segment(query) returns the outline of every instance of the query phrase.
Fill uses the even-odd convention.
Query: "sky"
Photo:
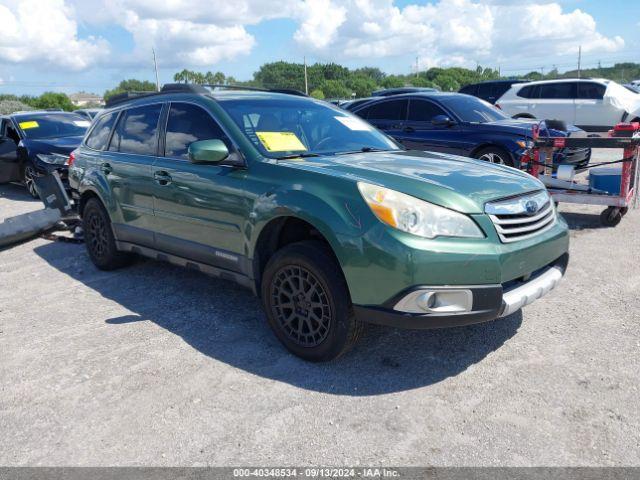
[[[263,63],[280,60],[295,62],[336,62],[350,67],[375,66],[388,73],[405,74],[433,66],[498,67],[503,75],[524,74],[531,70],[548,71],[556,66],[560,71],[576,68],[578,47],[582,48],[582,66],[610,65],[622,61],[640,62],[640,3],[635,0],[546,0],[528,1],[502,0],[224,0],[0,0],[0,92],[37,95],[47,90],[67,92],[87,91],[101,94],[126,77],[155,81],[151,49],[156,50],[161,84],[171,82],[174,73],[185,68],[198,71],[221,71],[240,80],[248,80]]]

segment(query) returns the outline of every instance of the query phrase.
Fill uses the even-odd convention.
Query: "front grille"
[[[504,244],[527,239],[540,234],[551,228],[556,222],[557,216],[552,199],[546,191],[541,191],[535,193],[488,203],[485,208],[485,212],[489,215],[495,227],[499,237]]]

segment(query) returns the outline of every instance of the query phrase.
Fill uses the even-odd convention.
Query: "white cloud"
[[[566,11],[557,3],[527,3],[510,0],[434,0],[429,3],[418,1],[400,8],[391,0],[281,0],[277,3],[268,0],[0,0],[0,62],[27,62],[53,65],[80,70],[100,62],[111,65],[137,65],[150,62],[150,49],[155,46],[162,67],[213,68],[217,62],[245,57],[258,48],[264,53],[274,46],[259,42],[250,32],[249,27],[275,18],[288,18],[295,24],[295,32],[291,40],[303,52],[325,61],[361,60],[376,64],[377,59],[418,55],[422,66],[507,62],[520,63],[534,53],[539,57],[543,53],[553,56],[571,54],[581,45],[584,53],[619,51],[625,44],[620,36],[608,37],[599,32],[593,17],[580,9]],[[132,51],[108,56],[109,46],[105,40],[92,37],[78,38],[78,24],[91,28],[98,25],[104,28],[117,25],[129,32],[134,42]]]
[[[78,27],[74,11],[62,0],[1,0],[0,5],[0,61],[11,63],[30,63],[67,68],[73,70],[82,70],[94,64],[107,56],[109,52],[109,46],[103,39],[92,37],[82,39],[78,38]]]
[[[401,9],[391,0],[306,0],[296,16],[301,24],[294,37],[301,46],[326,59],[379,58],[411,54],[421,56],[421,62],[427,65],[461,63],[472,64],[476,61],[493,61],[497,58],[519,60],[525,59],[532,53],[549,52],[550,56],[574,53],[581,44],[585,53],[593,51],[610,52],[622,49],[625,41],[619,36],[607,37],[598,32],[593,16],[578,9],[566,13],[558,3],[537,4],[533,5],[507,0],[443,0],[426,4],[410,4]],[[345,20],[328,25],[327,18],[336,13]]]

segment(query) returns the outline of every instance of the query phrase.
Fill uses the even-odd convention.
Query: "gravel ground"
[[[83,246],[37,239],[0,253],[0,465],[448,465],[547,465],[640,465],[640,408],[639,395],[640,299],[640,213],[632,210],[616,229],[600,228],[597,215],[601,208],[560,206],[572,228],[571,261],[567,276],[558,288],[542,300],[505,319],[471,327],[434,331],[406,331],[372,326],[352,353],[333,364],[307,364],[286,353],[269,331],[257,300],[247,290],[163,263],[142,260],[126,270],[100,273],[89,261]],[[40,207],[17,186],[0,186],[0,219]]]

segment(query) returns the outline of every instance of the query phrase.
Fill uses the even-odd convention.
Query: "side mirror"
[[[449,127],[455,124],[455,122],[445,115],[437,115],[432,119],[431,123],[435,126]]]
[[[196,164],[201,163],[219,163],[227,158],[230,152],[222,140],[216,139],[211,140],[204,140],[191,143],[188,148],[188,157],[191,162]]]

